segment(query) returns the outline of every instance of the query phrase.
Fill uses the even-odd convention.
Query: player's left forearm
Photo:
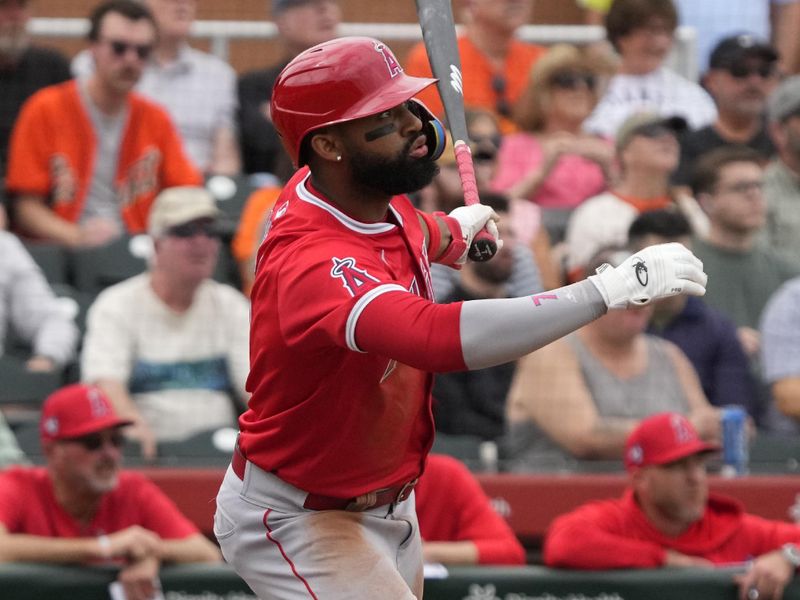
[[[588,279],[577,283],[540,294],[519,298],[495,300],[477,300],[466,302],[462,306],[460,326],[461,341],[464,360],[469,369],[478,369],[509,362],[546,345],[594,320],[606,312],[607,307],[597,288]]]

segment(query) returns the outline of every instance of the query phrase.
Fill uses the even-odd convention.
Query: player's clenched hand
[[[109,552],[112,557],[124,557],[133,560],[140,560],[146,557],[158,557],[160,553],[161,539],[156,533],[136,525],[107,536],[110,543],[110,548]]]
[[[609,309],[624,309],[629,307],[646,305],[654,299],[676,295],[682,293],[700,296],[704,295],[707,277],[703,270],[702,262],[681,244],[673,242],[648,247],[628,258],[616,268],[606,264],[597,269],[597,274],[589,277],[602,295]]]
[[[502,246],[503,242],[500,238],[496,223],[499,221],[499,217],[489,206],[477,204],[459,207],[450,212],[448,216],[456,220],[461,228],[466,248],[465,252],[455,262],[460,265],[465,265],[470,247],[474,238],[481,230],[485,229],[496,241],[498,251]]]

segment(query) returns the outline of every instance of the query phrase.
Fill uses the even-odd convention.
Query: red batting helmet
[[[284,68],[276,80],[271,99],[271,117],[294,164],[302,167],[300,152],[302,142],[310,132],[324,126],[349,121],[376,114],[401,104],[434,83],[436,79],[411,77],[406,74],[389,48],[378,40],[366,37],[343,37],[319,44],[298,55]]]

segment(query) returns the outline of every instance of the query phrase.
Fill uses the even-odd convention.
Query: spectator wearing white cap
[[[146,458],[155,457],[158,442],[179,441],[206,430],[235,425],[237,414],[246,399],[245,381],[249,367],[248,350],[249,304],[239,291],[211,279],[219,253],[218,210],[211,195],[201,187],[179,187],[165,190],[157,198],[149,218],[149,232],[154,244],[154,253],[149,271],[106,289],[89,309],[81,366],[83,381],[97,385],[105,391],[120,414],[134,422],[128,435],[139,440]]]
[[[573,282],[585,277],[584,268],[593,255],[606,246],[621,246],[626,244],[628,228],[638,214],[653,210],[667,209],[681,211],[690,222],[694,232],[703,233],[707,230],[707,219],[693,198],[671,188],[670,179],[678,164],[679,158],[678,135],[687,128],[686,121],[679,117],[664,118],[655,113],[634,113],[625,120],[616,133],[616,157],[620,172],[619,178],[610,190],[588,199],[576,208],[570,216],[566,229],[567,276]]]
[[[767,213],[766,224],[763,231],[763,239],[774,251],[787,260],[800,264],[800,211],[797,206],[800,195],[800,76],[794,76],[784,80],[769,99],[768,108],[769,130],[777,150],[777,155],[768,165],[764,173],[764,192],[767,203]]]
[[[161,562],[219,562],[219,552],[156,486],[139,474],[121,471],[123,431],[131,422],[117,414],[104,394],[96,387],[74,384],[56,391],[44,402],[40,423],[40,437],[47,464],[43,467],[21,467],[8,469],[0,475],[0,562],[34,562],[72,564],[104,564],[120,568],[118,576],[128,600],[154,598]]]

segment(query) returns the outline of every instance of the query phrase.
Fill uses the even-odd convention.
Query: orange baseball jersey
[[[461,34],[458,38],[458,48],[461,62],[464,100],[466,107],[484,108],[496,112],[498,101],[504,96],[512,107],[526,86],[532,66],[545,53],[545,48],[516,40],[512,41],[505,59],[502,72],[498,72],[484,54],[465,36]],[[431,78],[432,74],[424,44],[420,42],[412,48],[408,56],[405,70],[408,75]],[[417,95],[437,116],[444,117],[444,110],[437,90],[433,86],[427,88]],[[515,132],[516,128],[509,119],[500,118],[503,133]],[[498,93],[498,75],[504,89],[503,94]]]
[[[6,187],[10,194],[36,194],[48,198],[54,211],[65,220],[77,222],[82,212],[86,196],[90,187],[97,143],[91,119],[82,101],[75,80],[44,88],[32,96],[23,106],[11,137]],[[167,113],[159,107],[136,94],[130,94],[127,119],[122,137],[115,183],[122,217],[130,233],[146,231],[149,211],[154,198],[162,188],[183,185],[202,185],[202,176],[186,156],[179,136]]]

